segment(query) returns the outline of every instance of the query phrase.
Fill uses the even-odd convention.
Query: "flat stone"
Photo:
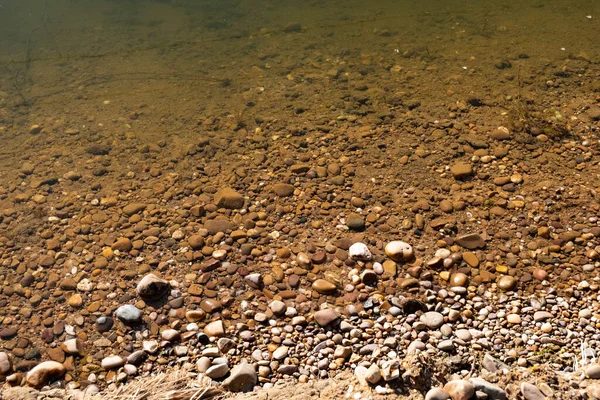
[[[181,335],[178,330],[172,329],[167,329],[162,332],[161,333],[161,338],[166,341],[171,342],[175,342],[181,340]]]
[[[425,400],[448,400],[450,399],[450,395],[440,388],[433,388],[429,390],[425,396]]]
[[[497,283],[498,288],[502,289],[500,290],[510,291],[514,290],[516,287],[518,282],[515,278],[511,276],[505,275],[500,278]]]
[[[206,370],[205,374],[209,377],[214,380],[223,378],[229,371],[230,370],[227,364],[217,364],[211,366]]]
[[[59,378],[63,376],[66,372],[66,368],[61,363],[53,361],[46,361],[39,364],[29,371],[26,376],[26,383],[30,386],[35,388],[39,388],[47,384],[51,378]]]
[[[547,311],[536,311],[534,314],[534,321],[537,322],[546,321],[544,320],[550,319],[554,317],[553,314]]]
[[[474,386],[476,391],[479,391],[487,394],[489,400],[506,400],[507,396],[506,392],[498,386],[487,381],[481,378],[472,378],[469,380]]]
[[[278,183],[274,185],[273,186],[273,191],[277,196],[282,197],[286,197],[291,196],[294,192],[295,189],[293,185],[284,183]]]
[[[219,300],[211,298],[209,298],[201,301],[200,306],[201,309],[207,313],[212,313],[221,309],[222,308],[222,304]]]
[[[340,317],[340,313],[335,310],[331,309],[323,309],[325,310],[320,310],[314,313],[314,319],[317,323],[319,325],[324,327],[329,325]]]
[[[168,281],[164,280],[153,274],[148,274],[140,280],[137,286],[136,291],[141,298],[145,300],[156,300],[163,296],[168,290],[170,286]]]
[[[117,355],[111,355],[113,356],[109,356],[102,359],[101,364],[102,368],[107,370],[119,368],[125,365],[126,361],[125,359]]]
[[[331,294],[335,293],[337,289],[336,285],[326,280],[322,279],[317,279],[317,280],[313,282],[312,286],[313,290],[314,290],[321,294]]]
[[[0,330],[0,338],[3,339],[9,339],[17,335],[18,332],[16,328],[7,328]]]
[[[444,322],[444,318],[442,314],[438,312],[432,311],[424,313],[420,318],[420,321],[424,323],[429,329],[436,329],[440,327]]]
[[[229,377],[223,382],[223,386],[228,390],[232,392],[248,392],[252,391],[257,382],[258,377],[254,367],[250,365],[244,360],[232,369]]]
[[[243,207],[245,201],[243,196],[231,188],[226,187],[221,189],[215,193],[214,197],[214,201],[218,208],[234,209],[239,209]]]
[[[280,346],[274,351],[272,357],[276,360],[280,360],[284,359],[288,356],[289,348],[290,347],[284,346]]]
[[[465,163],[457,163],[450,168],[450,170],[454,178],[458,180],[467,178],[473,175],[473,169],[471,164]]]
[[[511,324],[519,324],[522,322],[522,318],[517,314],[511,314],[507,315],[507,322]]]
[[[122,252],[129,252],[132,248],[132,243],[130,239],[126,238],[120,238],[114,242],[111,246],[111,250],[116,250]]]
[[[520,387],[521,393],[525,400],[546,400],[546,396],[535,386],[529,383],[525,382],[523,382]]]
[[[452,400],[469,400],[473,397],[475,393],[475,389],[474,385],[470,382],[465,380],[455,380],[447,383],[444,387],[444,391],[447,392]]]
[[[470,252],[464,252],[462,255],[464,261],[470,266],[474,268],[478,267],[479,265],[479,261],[477,257],[474,253]]]
[[[120,307],[116,310],[115,314],[117,318],[126,324],[135,324],[141,321],[141,312],[138,308],[133,305],[128,304]]]
[[[584,372],[585,376],[590,379],[600,379],[600,365],[595,363],[594,363],[585,367]]]
[[[510,367],[506,364],[495,358],[489,354],[485,353],[482,363],[483,367],[488,371],[492,373],[494,373],[500,370],[504,370],[509,371]]]
[[[449,340],[444,340],[439,342],[437,347],[438,349],[443,351],[450,352],[454,350],[455,348],[455,346],[452,340],[448,339]]]
[[[460,236],[455,239],[455,243],[460,246],[467,249],[472,250],[485,247],[485,242],[483,238],[478,234],[473,233]]]
[[[457,338],[466,342],[468,342],[472,340],[472,336],[468,329],[459,329],[454,332],[454,333]]]
[[[211,322],[205,326],[204,331],[205,334],[210,337],[219,337],[224,335],[225,333],[225,329],[222,321],[218,320],[216,321]]]
[[[77,356],[83,355],[83,351],[84,347],[82,341],[78,339],[69,339],[64,342],[61,345],[62,350],[66,353],[72,355],[79,355]]]
[[[234,225],[230,222],[226,220],[218,219],[212,219],[204,222],[204,227],[208,232],[209,234],[214,235],[220,232],[224,233],[228,231],[233,229]]]
[[[131,203],[123,208],[122,210],[125,215],[130,216],[144,210],[147,206],[146,204],[140,203]]]

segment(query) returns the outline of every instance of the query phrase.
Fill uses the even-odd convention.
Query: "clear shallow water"
[[[119,105],[128,108],[144,104],[157,104],[186,118],[200,108],[205,115],[216,112],[245,113],[249,103],[256,106],[256,91],[264,90],[271,96],[262,96],[264,108],[277,115],[286,89],[293,81],[328,79],[327,73],[357,74],[372,77],[372,84],[386,91],[396,90],[418,96],[418,101],[435,103],[441,93],[456,93],[464,96],[481,91],[492,97],[515,95],[517,82],[548,79],[548,66],[560,68],[559,64],[571,59],[593,62],[600,56],[599,33],[600,5],[592,1],[514,1],[492,2],[454,1],[311,1],[124,1],[96,0],[79,1],[5,0],[0,2],[0,89],[3,93],[4,126],[16,126],[13,112],[57,117],[57,113],[85,117],[103,102],[119,100]],[[334,106],[340,96],[332,85],[326,85],[302,107]],[[193,106],[170,109],[174,104],[192,102]],[[508,59],[511,69],[497,68]]]

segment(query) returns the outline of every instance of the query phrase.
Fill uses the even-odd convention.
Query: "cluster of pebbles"
[[[483,249],[493,236],[473,233],[440,239],[433,255],[422,259],[410,244],[396,239],[384,245],[378,240],[358,243],[346,238],[309,247],[308,251],[284,248],[256,255],[271,270],[259,272],[227,261],[232,246],[207,249],[207,240],[218,243],[225,239],[224,230],[214,228],[187,237],[180,229],[171,232],[171,240],[188,241],[179,254],[190,259],[192,267],[180,282],[168,272],[179,267],[176,259],[158,263],[131,287],[129,282],[93,282],[73,264],[67,276],[54,282],[70,312],[57,320],[50,314],[42,338],[48,345],[47,360],[26,371],[31,361],[12,362],[14,355],[28,361],[28,349],[17,325],[0,330],[0,337],[14,354],[0,353],[0,372],[9,384],[42,388],[56,380],[72,389],[85,387],[85,393],[92,393],[165,366],[178,365],[195,373],[204,374],[232,391],[251,391],[258,385],[267,388],[282,379],[293,378],[300,382],[331,377],[350,367],[361,385],[374,387],[376,394],[393,394],[397,387],[426,393],[425,399],[471,399],[478,392],[477,398],[507,399],[507,392],[496,384],[473,374],[473,367],[500,375],[512,365],[529,368],[546,362],[557,371],[571,372],[580,359],[594,359],[599,337],[598,280],[582,280],[575,287],[564,287],[561,294],[547,281],[549,268],[537,266],[519,276],[485,256]],[[541,227],[532,234],[549,240],[550,258],[583,247],[586,259],[584,270],[592,273],[598,264],[597,241],[600,231],[592,217],[589,224],[555,234],[555,230]],[[585,365],[585,379],[575,394],[586,393],[593,398],[600,390],[593,380],[600,377],[600,365]],[[518,389],[527,400],[546,398],[555,392],[548,383],[534,385],[523,381]],[[231,209],[241,208],[245,200],[231,188],[218,191],[214,199],[216,206]],[[103,249],[107,261],[138,247],[124,236]],[[441,387],[427,387],[448,379],[435,377],[432,371],[451,370],[456,376]],[[123,207],[123,213],[135,219],[148,205],[134,204]],[[251,232],[229,231],[229,238],[251,237]],[[210,284],[212,274],[218,273],[221,290]],[[201,262],[193,263],[197,251],[205,253]],[[495,265],[495,272],[481,268],[480,264]],[[95,333],[83,329],[93,321]],[[245,250],[242,242],[241,253],[256,252],[256,248]],[[123,269],[119,274],[123,277],[134,271]],[[3,325],[11,325],[10,317],[4,317]],[[138,259],[137,271],[146,269]],[[57,252],[54,258],[70,258]],[[260,214],[251,217],[260,223]]]
[[[404,92],[432,80],[422,58],[406,53],[406,70],[394,92],[377,92],[395,64],[364,56],[358,65],[342,63],[324,77],[313,72],[316,67],[285,67],[281,89],[269,88],[272,103],[255,98],[265,91],[258,78],[233,89],[243,93],[244,112],[219,110],[183,123],[155,106],[141,105],[124,118],[122,109],[107,100],[99,112],[97,105],[70,120],[38,110],[26,119],[36,122],[18,136],[30,153],[1,161],[5,173],[0,188],[0,377],[9,387],[27,386],[44,391],[63,389],[75,394],[108,393],[125,384],[156,373],[177,369],[207,378],[231,392],[259,392],[291,381],[305,385],[352,372],[354,385],[347,397],[390,396],[451,400],[522,398],[527,400],[600,398],[600,367],[596,362],[600,323],[600,231],[598,189],[600,99],[595,91],[576,99],[566,91],[596,82],[595,64],[570,59],[572,67],[549,62],[544,73],[558,82],[549,86],[538,76],[523,72],[524,79],[543,93],[523,99],[496,91],[462,98],[449,89],[440,103],[426,104]],[[147,142],[132,131],[193,132],[182,150],[176,136]],[[304,119],[295,126],[276,110],[297,93],[296,113]],[[526,119],[514,118],[515,130],[502,126],[504,107],[526,107]],[[338,91],[330,105],[314,104],[326,82]],[[521,81],[520,75],[503,70],[502,81]],[[13,130],[22,129],[24,117],[15,111]],[[2,111],[2,133],[12,115]]]

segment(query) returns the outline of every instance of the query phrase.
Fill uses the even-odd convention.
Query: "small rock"
[[[5,352],[0,352],[0,375],[5,376],[9,374],[12,370],[12,365],[9,357],[7,353]]]
[[[425,400],[449,400],[450,398],[449,394],[444,391],[443,389],[439,388],[431,388],[427,393],[425,397]]]
[[[72,355],[77,355],[81,356],[83,353],[83,343],[81,340],[77,339],[69,339],[62,343],[61,346],[62,350],[66,353]]]
[[[510,276],[503,276],[498,280],[497,284],[498,288],[499,288],[506,291],[511,291],[515,289],[517,284],[517,280],[514,277]]]
[[[525,382],[523,382],[520,387],[521,393],[525,400],[546,400],[546,396],[535,386],[529,383]]]
[[[471,164],[463,163],[459,163],[454,165],[453,165],[450,170],[454,178],[458,180],[464,179],[469,177],[473,175],[473,169]]]
[[[552,315],[552,313],[545,311],[536,311],[534,314],[534,321],[537,322],[546,321],[544,320],[548,319],[555,317]]]
[[[223,386],[231,392],[247,392],[252,391],[258,380],[257,374],[254,367],[250,365],[245,361],[243,361],[231,370],[231,375],[223,382]]]
[[[289,184],[282,183],[278,183],[273,186],[273,191],[277,196],[282,197],[286,197],[291,196],[294,192],[295,189],[293,185]]]
[[[322,279],[317,279],[317,280],[313,282],[312,286],[313,290],[314,290],[321,294],[331,294],[335,293],[337,289],[336,285],[326,280]]]
[[[120,307],[116,310],[115,314],[117,318],[126,324],[135,324],[141,321],[141,312],[138,308],[133,305],[128,304]]]
[[[286,346],[280,346],[274,351],[272,357],[276,360],[280,360],[284,359],[288,356],[289,348]]]
[[[364,243],[358,242],[351,245],[348,251],[349,251],[349,255],[352,259],[359,260],[364,260],[366,261],[371,259],[372,258],[372,254],[368,248]]]
[[[424,313],[420,318],[420,321],[424,323],[429,329],[436,329],[440,327],[444,322],[444,318],[442,314],[438,312],[432,311]]]
[[[496,140],[502,141],[503,140],[507,140],[511,137],[509,129],[505,127],[501,126],[496,129],[490,133],[490,137]]]
[[[138,284],[136,290],[138,294],[142,299],[147,300],[154,300],[158,299],[164,295],[168,290],[170,285],[166,280],[162,279],[157,276],[153,274],[148,274],[143,277]]]
[[[600,379],[600,364],[593,363],[585,367],[584,372],[585,376],[590,379]]]
[[[102,359],[101,364],[102,368],[107,370],[112,369],[119,368],[125,365],[126,361],[125,359],[121,357],[116,355],[111,355],[113,356],[109,356]]]
[[[475,389],[474,385],[470,382],[465,380],[455,380],[447,383],[444,387],[444,391],[448,393],[452,400],[469,400],[473,397],[475,393]]]
[[[386,255],[395,261],[399,262],[403,262],[410,261],[413,257],[413,249],[411,245],[405,242],[401,241],[392,241],[387,244],[385,248]]]
[[[516,314],[511,314],[507,315],[507,322],[511,324],[520,324],[522,321],[520,315]]]
[[[96,319],[95,325],[97,330],[101,333],[109,331],[112,327],[114,323],[113,319],[111,317],[101,316]]]
[[[381,379],[382,377],[380,369],[374,362],[366,371],[365,376],[366,383],[367,382],[373,385],[377,384]]]
[[[234,209],[239,209],[243,207],[244,203],[244,197],[231,188],[221,188],[214,196],[214,201],[218,208]]]
[[[479,248],[485,248],[485,242],[483,238],[478,234],[471,234],[463,235],[455,239],[455,243],[460,246],[467,249],[472,250]]]
[[[180,340],[181,339],[181,335],[177,330],[173,329],[165,329],[161,334],[161,338],[166,341],[171,342],[175,342]]]
[[[505,391],[498,386],[488,382],[481,378],[471,378],[470,381],[474,386],[476,391],[484,392],[488,397],[489,400],[506,400],[507,396]]]
[[[319,325],[323,327],[329,325],[340,317],[340,313],[335,310],[331,309],[323,309],[325,310],[320,310],[314,313],[314,319],[317,323]]]
[[[209,377],[214,380],[222,378],[229,372],[229,368],[227,364],[217,364],[211,366],[206,370],[205,374]]]
[[[51,378],[56,378],[61,377],[66,373],[66,368],[60,363],[53,361],[46,361],[39,364],[29,371],[26,376],[26,383],[30,386],[37,388],[39,388],[47,384]]]
[[[223,322],[219,320],[211,322],[205,326],[204,331],[205,334],[210,337],[219,337],[224,335],[225,333]]]

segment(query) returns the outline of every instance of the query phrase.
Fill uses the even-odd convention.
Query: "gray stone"
[[[498,386],[488,382],[481,378],[471,378],[470,381],[475,387],[475,390],[485,393],[488,397],[489,400],[506,400],[507,396],[505,391]]]
[[[279,346],[273,353],[273,359],[277,360],[281,360],[288,356],[289,348],[286,346]]]
[[[378,383],[381,380],[382,376],[380,368],[374,363],[366,370],[365,376],[365,380],[369,383],[374,385]]]
[[[12,369],[12,365],[9,357],[7,353],[5,352],[0,352],[0,375],[4,376],[9,375]]]
[[[525,382],[523,382],[520,387],[521,393],[525,399],[526,400],[546,400],[546,396],[535,386],[529,383]]]
[[[485,355],[482,362],[483,367],[488,371],[493,373],[498,371],[501,370],[510,370],[510,367],[506,364],[488,354],[485,354]]]
[[[138,308],[133,305],[128,304],[120,307],[116,310],[115,314],[117,318],[126,324],[135,324],[141,322],[141,312]]]
[[[442,314],[438,312],[432,311],[424,313],[420,318],[420,321],[424,323],[429,329],[436,329],[440,327],[444,322],[444,318]]]
[[[455,346],[452,340],[450,339],[448,340],[444,340],[439,342],[437,347],[438,349],[443,351],[450,352],[454,350],[455,348]]]
[[[286,306],[284,302],[279,300],[273,300],[270,304],[270,308],[272,312],[276,315],[281,315],[285,313],[287,307]]]
[[[214,380],[223,378],[229,371],[229,368],[227,364],[217,364],[211,366],[206,370],[205,374],[209,377]]]
[[[247,392],[252,391],[257,382],[258,378],[254,366],[250,365],[244,360],[241,363],[233,368],[229,377],[223,382],[223,386],[228,390],[234,392]]]

